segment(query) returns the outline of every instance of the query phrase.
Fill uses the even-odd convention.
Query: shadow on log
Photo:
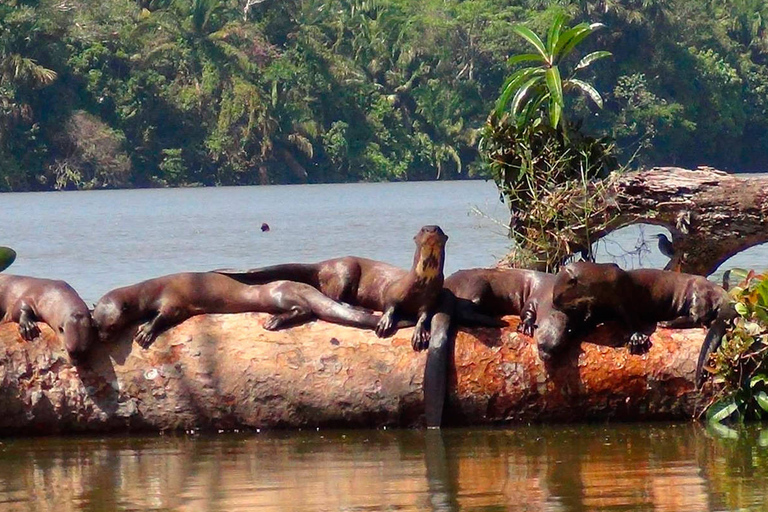
[[[317,321],[278,333],[262,329],[267,314],[196,315],[163,335],[146,351],[126,338],[98,347],[79,368],[72,367],[65,351],[48,327],[41,323],[42,338],[31,344],[20,339],[16,324],[0,324],[0,346],[3,350],[0,431],[7,434],[150,431],[199,429],[423,426],[422,382],[426,353],[414,353],[410,346],[411,329],[403,329],[394,337],[382,340],[371,332]],[[606,327],[589,335],[589,340],[573,347],[556,366],[545,369],[531,340],[515,332],[518,317],[508,317],[509,327],[502,329],[474,329],[459,332],[451,371],[445,425],[476,425],[520,421],[547,421],[689,419],[706,398],[693,390],[695,362],[705,331],[701,329],[656,331],[650,352],[642,356],[630,355],[627,348],[609,346],[621,335]]]

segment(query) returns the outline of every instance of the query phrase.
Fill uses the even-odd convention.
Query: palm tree
[[[510,58],[509,63],[513,65],[525,62],[535,62],[539,65],[522,68],[510,75],[506,80],[496,106],[496,113],[499,118],[509,108],[519,125],[527,124],[534,121],[539,115],[542,105],[547,104],[550,125],[555,129],[559,126],[563,117],[564,101],[564,92],[571,90],[579,91],[591,99],[598,107],[602,108],[602,98],[593,86],[575,77],[578,72],[585,69],[597,60],[612,55],[606,51],[596,51],[588,54],[581,59],[567,78],[563,80],[560,68],[562,61],[571,54],[575,47],[589,35],[603,26],[599,23],[581,23],[571,28],[565,27],[566,15],[559,13],[555,17],[547,35],[546,43],[530,29],[522,25],[515,26],[513,30],[532,45],[537,52],[517,55]]]

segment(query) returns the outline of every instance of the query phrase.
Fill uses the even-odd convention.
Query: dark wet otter
[[[384,337],[393,335],[397,328],[397,320],[403,317],[416,319],[416,325],[411,343],[416,351],[427,347],[429,342],[428,322],[435,308],[443,286],[443,270],[445,255],[445,244],[448,238],[438,226],[423,226],[414,239],[417,247],[415,252],[412,269],[408,271],[382,262],[351,256],[327,260],[311,264],[284,264],[243,271],[224,269],[215,271],[248,284],[260,284],[278,280],[289,280],[308,284],[316,288],[332,299],[384,313],[375,329],[377,336]]]
[[[517,330],[529,336],[535,336],[536,320],[551,311],[551,296],[556,275],[524,269],[481,269],[460,270],[447,278],[444,287],[452,292],[456,299],[455,320],[462,325],[472,325],[499,326],[506,325],[497,318],[506,315],[518,315],[522,318]],[[546,309],[540,312],[540,308]]]
[[[74,289],[64,281],[4,274],[0,274],[0,306],[4,322],[11,321],[18,322],[20,335],[29,342],[40,336],[40,330],[35,322],[42,321],[48,324],[57,334],[71,356],[76,357],[85,353],[95,338],[95,332],[92,325],[90,312],[87,306]]]
[[[571,323],[566,314],[553,308],[551,300],[555,275],[528,270],[514,269],[481,269],[460,270],[445,279],[445,292],[438,311],[432,319],[432,338],[430,343],[424,383],[427,427],[438,427],[441,423],[446,388],[451,329],[454,325],[500,327],[507,324],[498,317],[506,315],[520,315],[521,319],[518,330],[529,336],[533,336],[542,359],[547,360],[564,347],[572,332]]]
[[[302,283],[277,281],[262,285],[247,285],[215,272],[171,274],[110,291],[99,300],[93,312],[93,321],[102,339],[109,338],[131,325],[142,322],[133,340],[146,348],[165,330],[195,315],[213,313],[265,312],[275,314],[264,325],[265,329],[272,330],[317,318],[345,325],[366,328],[375,328],[381,319],[378,315],[334,301],[311,286]]]
[[[631,332],[630,347],[633,352],[644,351],[649,347],[648,333],[654,330],[658,322],[668,322],[670,327],[685,327],[699,325],[711,325],[700,354],[696,375],[697,385],[700,381],[702,368],[708,356],[719,344],[727,322],[735,315],[727,293],[723,288],[701,276],[653,269],[643,269],[624,271],[614,264],[599,264],[584,262],[568,264],[558,273],[553,292],[553,303],[556,308],[568,314],[570,318],[578,317],[595,323],[614,319],[623,323]]]

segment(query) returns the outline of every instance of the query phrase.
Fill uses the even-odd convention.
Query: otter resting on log
[[[47,325],[41,324],[42,337],[32,344],[21,339],[16,323],[0,324],[0,408],[0,432],[7,434],[74,432],[108,432],[256,428],[421,426],[424,422],[423,381],[426,353],[413,354],[410,342],[412,329],[401,329],[392,339],[379,339],[370,331],[316,321],[279,332],[267,331],[262,326],[270,317],[262,312],[195,316],[167,330],[146,350],[131,342],[131,333],[95,345],[78,366],[72,366],[63,345]],[[688,419],[706,403],[709,386],[702,393],[694,390],[695,362],[706,331],[701,328],[678,330],[659,329],[652,335],[653,345],[645,355],[633,355],[617,342],[621,332],[604,326],[565,348],[554,369],[542,363],[532,339],[516,332],[518,317],[504,317],[509,326],[499,329],[478,328],[459,331],[450,359],[444,425],[475,425],[525,421],[548,421]]]
[[[399,320],[415,318],[416,322],[412,339],[413,350],[425,350],[429,346],[430,333],[428,326],[440,299],[444,280],[445,245],[448,238],[439,226],[429,225],[421,228],[414,238],[416,245],[412,268],[408,271],[383,262],[352,256],[327,260],[311,264],[284,264],[242,271],[230,269],[221,269],[213,271],[247,284],[263,284],[278,280],[295,281],[308,284],[334,300],[352,305],[384,312],[375,328],[377,336],[388,337],[394,334],[398,327]]]

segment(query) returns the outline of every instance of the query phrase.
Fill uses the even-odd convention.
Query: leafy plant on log
[[[713,359],[714,383],[720,387],[707,411],[707,418],[710,423],[717,424],[734,419],[741,422],[747,419],[756,418],[760,419],[768,417],[768,345],[768,273],[757,275],[753,271],[747,272],[731,270],[745,277],[742,282],[730,290],[738,316],[732,329],[724,336],[722,344]]]
[[[618,166],[614,153],[614,144],[610,139],[593,137],[582,133],[581,123],[569,121],[564,114],[564,93],[572,89],[583,93],[601,108],[603,99],[593,86],[574,76],[594,62],[611,54],[606,51],[594,51],[583,57],[564,80],[560,69],[563,60],[570,55],[578,44],[603,25],[582,23],[570,28],[565,25],[565,15],[557,14],[548,31],[546,42],[528,28],[520,25],[513,30],[534,47],[535,52],[513,56],[508,62],[513,65],[530,61],[537,64],[517,70],[506,79],[496,106],[482,130],[480,148],[490,164],[492,175],[511,212],[510,231],[516,245],[509,257],[510,265],[555,270],[565,258],[577,251],[591,258],[591,244],[575,243],[574,230],[583,230],[604,202],[600,200],[603,185],[599,182]]]
[[[16,257],[16,253],[12,248],[0,246],[0,272],[6,269],[14,262]]]

